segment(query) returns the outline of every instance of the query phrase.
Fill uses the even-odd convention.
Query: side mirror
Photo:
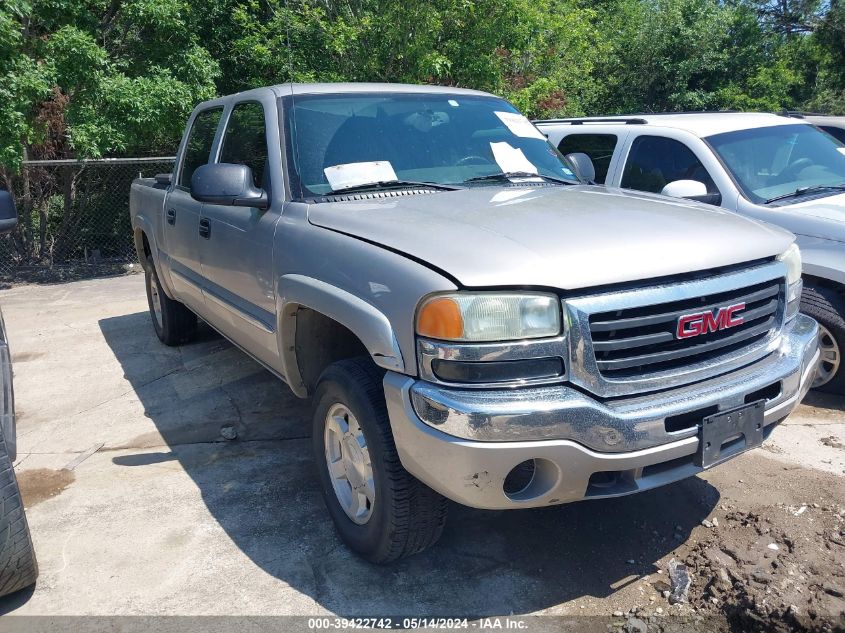
[[[718,206],[721,204],[722,198],[720,193],[708,193],[705,183],[693,180],[678,180],[669,183],[662,189],[661,194],[672,197],[688,199]]]
[[[269,205],[269,200],[266,192],[254,186],[252,170],[247,166],[239,164],[217,163],[203,165],[195,170],[191,178],[191,194],[194,199],[204,203],[217,205],[232,206],[254,207],[265,210]]]
[[[0,234],[5,234],[11,232],[16,226],[18,221],[18,217],[14,201],[10,192],[4,190],[0,190]]]
[[[587,154],[579,152],[567,154],[565,157],[574,165],[577,174],[581,179],[594,184],[596,175],[594,165],[591,159]]]

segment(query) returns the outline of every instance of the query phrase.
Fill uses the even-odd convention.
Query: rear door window
[[[251,168],[255,186],[259,188],[267,189],[267,169],[268,149],[265,129],[264,108],[259,102],[243,102],[235,106],[229,119],[223,139],[219,162],[245,165]]]
[[[197,168],[208,163],[214,139],[223,111],[222,106],[200,112],[195,118],[186,144],[178,185],[190,189],[192,175]]]
[[[637,138],[633,143],[626,162],[620,187],[659,194],[667,184],[679,180],[695,180],[705,184],[708,193],[719,193],[710,175],[695,154],[684,143],[669,138],[643,135]]]
[[[589,156],[595,168],[595,183],[604,184],[606,180],[607,174],[618,140],[617,135],[605,134],[570,134],[562,139],[558,147],[559,151],[565,155],[573,153],[583,153]]]

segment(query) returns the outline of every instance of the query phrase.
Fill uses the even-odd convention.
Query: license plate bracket
[[[699,447],[694,461],[695,465],[706,469],[723,462],[738,454],[761,445],[763,440],[765,400],[761,400],[746,405],[705,417],[699,428]]]

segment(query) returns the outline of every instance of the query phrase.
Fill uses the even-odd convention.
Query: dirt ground
[[[485,512],[453,505],[443,538],[433,549],[385,568],[369,565],[349,553],[335,535],[314,480],[308,437],[309,402],[298,400],[255,362],[206,329],[198,342],[178,348],[161,347],[152,333],[140,276],[17,288],[0,293],[12,347],[19,418],[17,468],[42,574],[34,589],[0,601],[0,613],[33,616],[354,616],[529,617],[532,630],[671,631],[845,631],[845,399],[812,395],[762,447],[694,478],[634,496],[525,511]],[[671,603],[671,560],[686,566],[691,581],[686,602]],[[222,428],[235,428],[237,440],[223,440]]]
[[[845,490],[839,477],[805,469],[755,455],[745,455],[741,478],[723,468],[712,471],[703,476],[720,494],[718,502],[687,538],[681,525],[672,526],[671,516],[663,530],[653,530],[650,544],[643,543],[645,553],[668,538],[678,541],[675,548],[655,562],[655,571],[637,578],[639,600],[631,607],[628,600],[612,601],[615,628],[636,631],[642,622],[652,630],[689,630],[681,626],[701,617],[711,631],[785,632],[790,631],[845,631]],[[684,565],[691,580],[687,601],[673,604],[671,592],[675,585],[669,575],[672,561]],[[649,528],[645,525],[635,525],[641,533]]]

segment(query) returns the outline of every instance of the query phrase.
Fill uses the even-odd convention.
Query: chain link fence
[[[0,237],[0,282],[49,281],[86,277],[124,271],[128,264],[137,262],[129,216],[129,194],[132,180],[140,176],[151,177],[158,173],[173,171],[174,158],[169,157],[86,160],[26,161],[19,174],[12,177],[10,189],[15,197],[19,216],[18,226],[12,234]]]

